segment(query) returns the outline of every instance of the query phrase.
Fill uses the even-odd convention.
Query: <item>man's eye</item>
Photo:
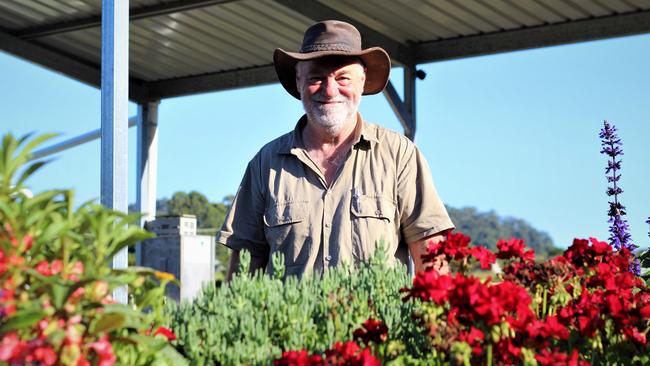
[[[313,84],[312,85],[316,84],[320,84],[322,80],[319,78],[309,78],[308,80],[309,84]]]

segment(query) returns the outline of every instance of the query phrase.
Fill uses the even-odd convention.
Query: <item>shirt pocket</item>
[[[361,195],[356,199],[352,199],[351,207],[352,229],[352,249],[355,262],[368,260],[373,253],[379,242],[383,240],[383,246],[390,258],[390,248],[394,246],[392,242],[397,238],[397,231],[395,222],[396,218],[396,206],[393,200],[383,195]]]
[[[305,201],[295,201],[293,202],[275,202],[268,208],[264,214],[265,234],[266,239],[269,244],[271,254],[280,251],[284,256],[286,266],[307,263],[311,249],[311,239],[308,233],[308,226],[309,202]]]

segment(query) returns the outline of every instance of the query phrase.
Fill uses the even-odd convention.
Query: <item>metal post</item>
[[[128,62],[129,0],[102,0],[102,51],[101,74],[101,128],[102,132],[101,143],[101,203],[106,207],[125,212],[128,210],[127,180],[128,172],[128,85],[129,81]],[[126,268],[128,264],[128,252],[126,247],[112,258],[112,268]],[[126,286],[115,290],[113,294],[116,301],[126,303],[128,299]]]
[[[137,145],[137,184],[136,209],[144,215],[141,218],[141,226],[144,227],[145,223],[154,220],[156,215],[156,206],[158,142],[157,128],[158,120],[158,109],[159,101],[155,101],[139,105],[138,110]],[[141,243],[136,244],[136,265],[142,266],[142,258]]]
[[[407,112],[410,117],[409,122],[409,127],[408,131],[407,136],[410,140],[414,141],[415,137],[416,127],[416,103],[415,99],[416,95],[416,85],[415,81],[416,77],[416,70],[415,65],[404,67],[404,102]]]

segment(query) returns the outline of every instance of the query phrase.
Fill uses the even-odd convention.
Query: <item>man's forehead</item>
[[[324,72],[329,73],[337,71],[340,69],[353,69],[352,65],[361,65],[363,68],[363,64],[359,58],[355,57],[323,57],[318,59],[303,61],[299,61],[296,65],[296,71],[301,69],[307,72]]]

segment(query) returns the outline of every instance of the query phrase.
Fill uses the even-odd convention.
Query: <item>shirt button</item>
[[[376,210],[376,212],[375,212],[377,216],[380,216],[381,215],[381,211],[380,210]]]
[[[325,223],[325,227],[328,228],[330,228],[331,224],[329,223]]]
[[[328,254],[325,258],[326,261],[331,261],[332,257],[329,255]]]

